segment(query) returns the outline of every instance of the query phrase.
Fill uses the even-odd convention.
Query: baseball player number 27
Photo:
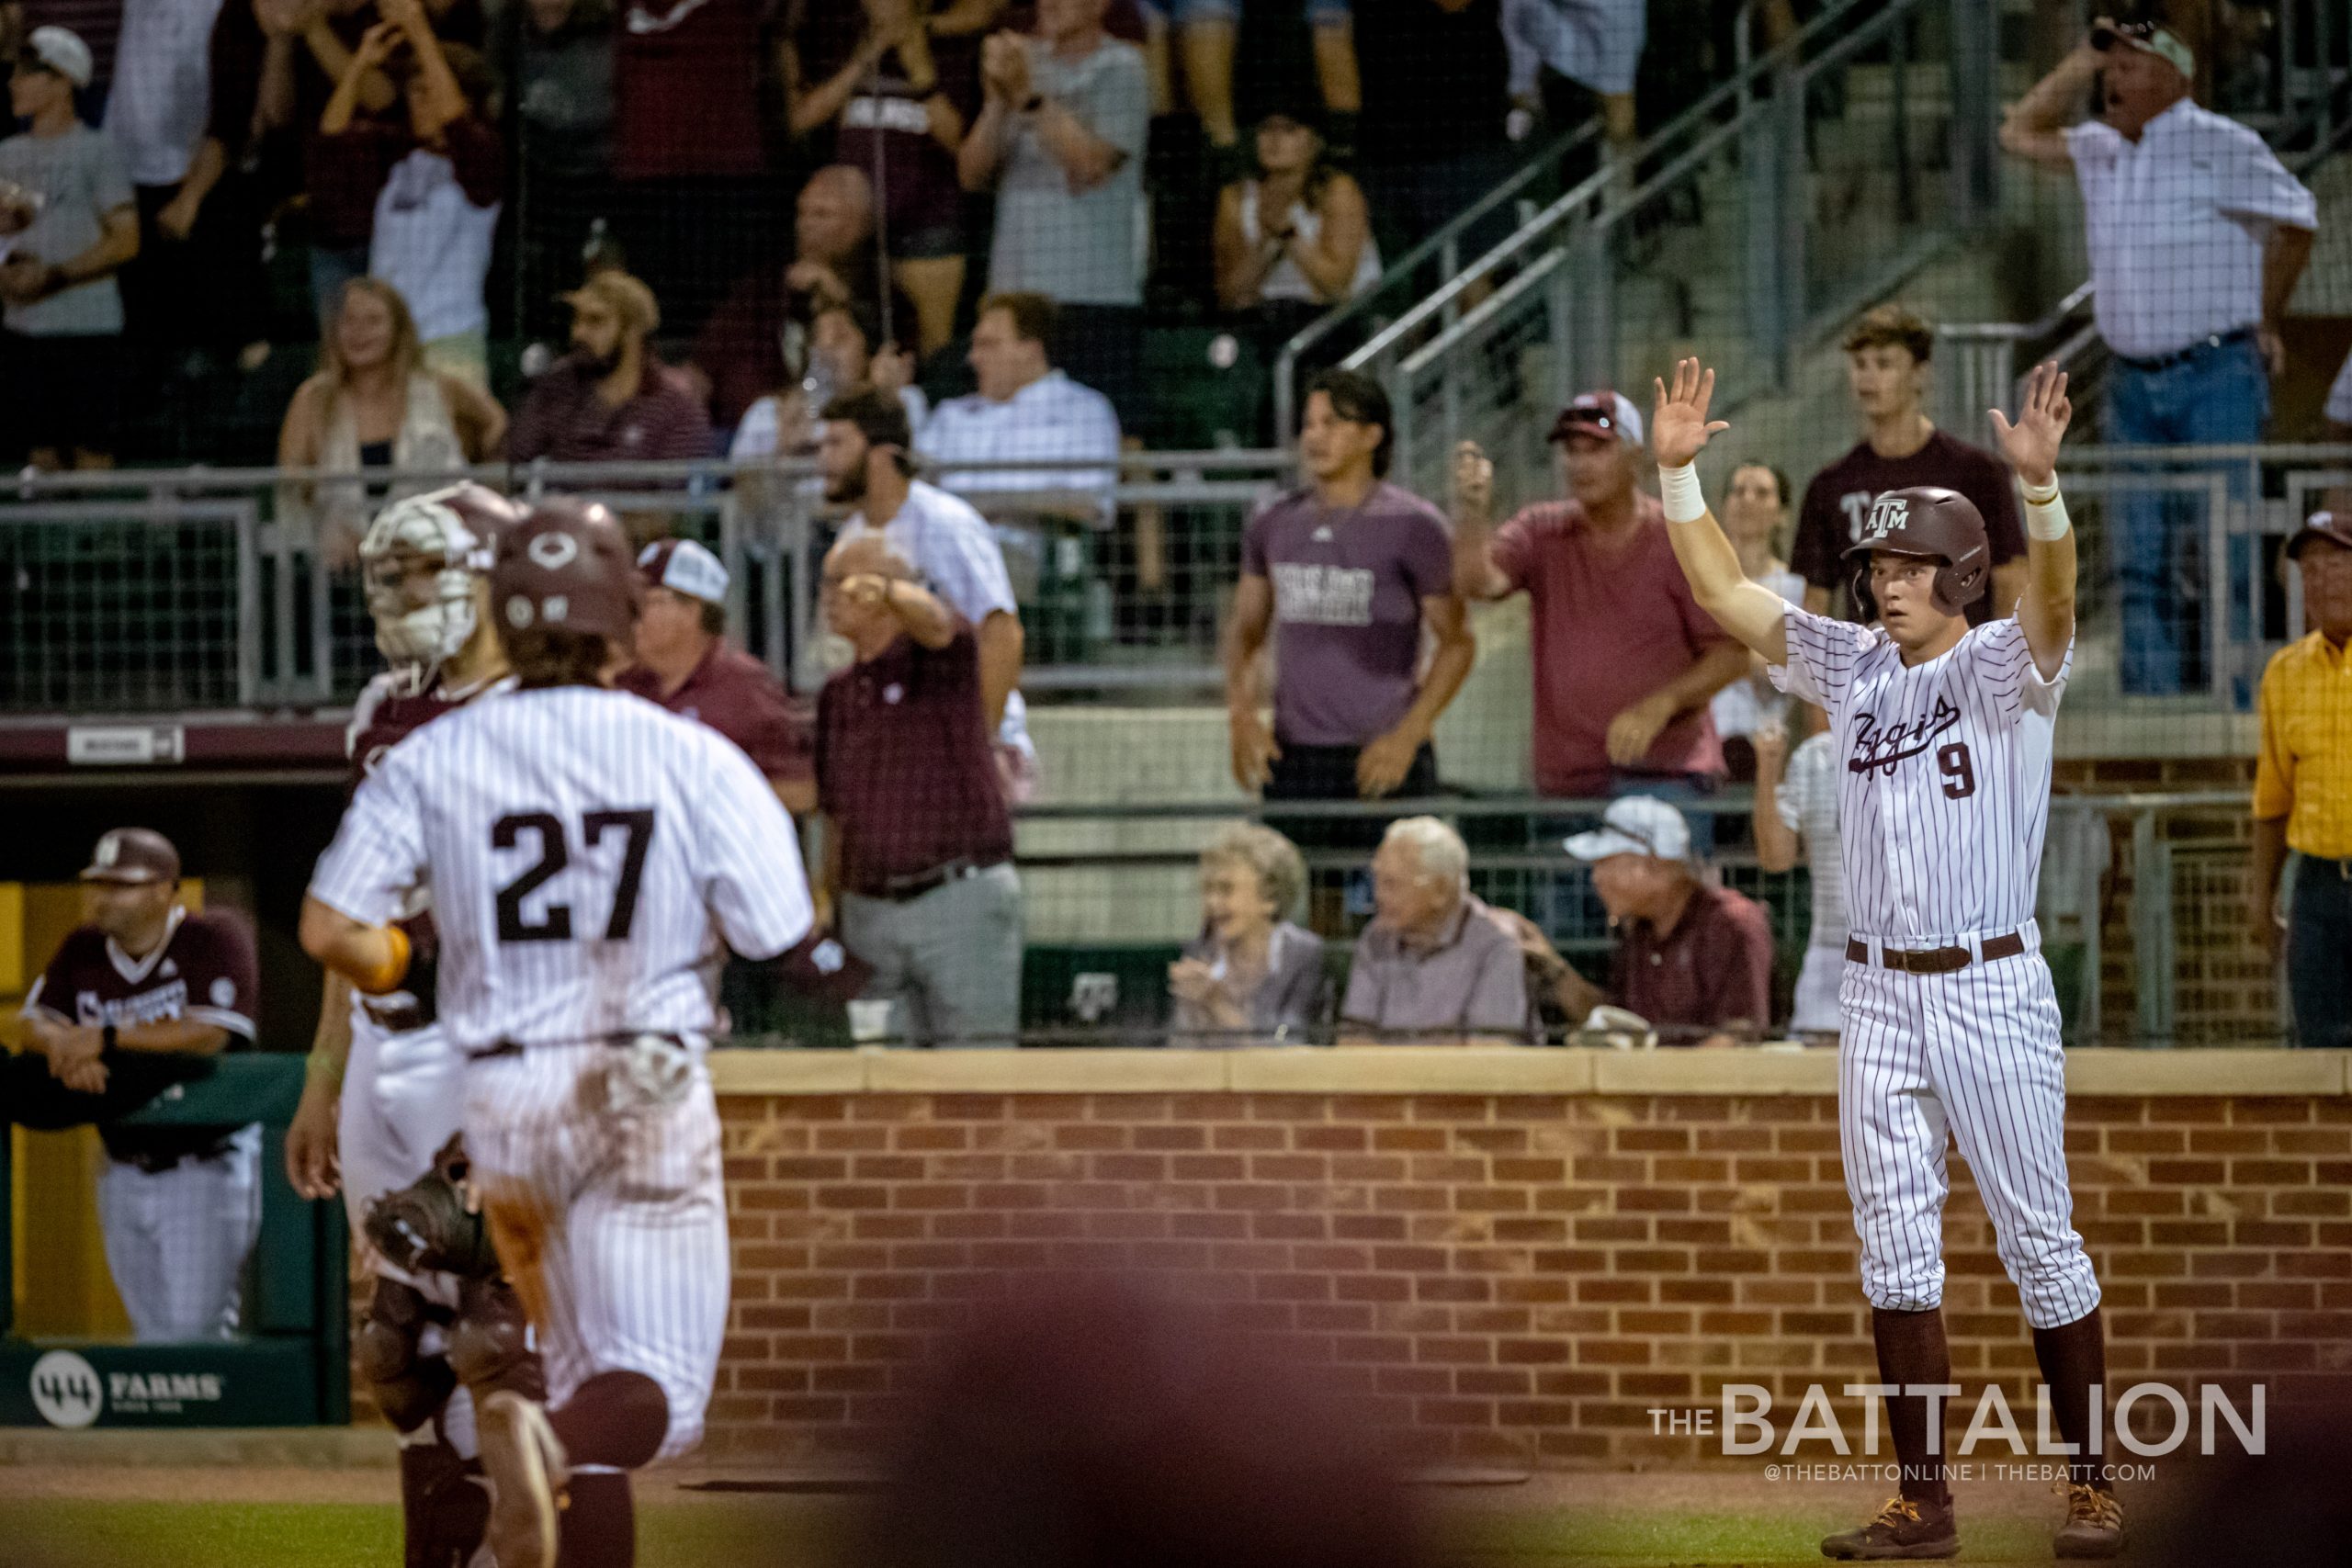
[[[1937,753],[1938,763],[1944,779],[1941,789],[1949,798],[1961,799],[1973,795],[1977,787],[1968,746],[1963,742],[1955,742],[1940,748]]]
[[[504,815],[492,825],[492,844],[497,851],[516,849],[526,832],[536,836],[540,859],[495,895],[496,930],[501,942],[562,942],[573,940],[571,908],[566,904],[549,904],[537,923],[526,918],[523,902],[568,867],[570,861],[564,823],[551,811]],[[626,833],[626,845],[613,906],[604,934],[605,941],[627,941],[633,924],[644,865],[655,827],[653,808],[591,811],[582,817],[582,843],[593,850],[612,829]]]

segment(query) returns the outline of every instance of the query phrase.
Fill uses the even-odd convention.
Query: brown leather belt
[[[1928,950],[1903,951],[1881,947],[1882,966],[1908,974],[1942,974],[1961,970],[1976,959],[1966,946],[1949,946]],[[2022,934],[2014,931],[1984,939],[1981,944],[1982,959],[1987,962],[2023,954],[2027,948]],[[1849,962],[1871,963],[1870,944],[1858,937],[1849,937],[1845,954]]]

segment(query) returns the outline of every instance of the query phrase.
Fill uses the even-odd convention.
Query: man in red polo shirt
[[[1758,1040],[1769,1021],[1772,943],[1768,920],[1759,906],[1735,891],[1703,881],[1690,858],[1690,832],[1681,814],[1666,802],[1637,795],[1612,803],[1600,829],[1566,840],[1567,853],[1592,867],[1592,882],[1619,936],[1607,990],[1585,980],[1522,922],[1513,922],[1524,951],[1573,1027],[1600,1004],[1624,1008],[1648,1021],[1664,1045],[1727,1046]]]
[[[982,706],[978,641],[970,626],[914,581],[911,566],[880,534],[865,533],[837,542],[823,565],[822,601],[828,624],[855,649],[855,663],[830,678],[818,701],[816,773],[828,831],[824,885],[839,887],[839,932],[844,946],[874,969],[864,995],[893,1005],[889,1034],[918,1044],[1006,1045],[1017,1043],[1023,932],[1012,830]]]
[[[729,572],[709,549],[692,540],[669,538],[647,546],[638,559],[646,592],[634,645],[638,662],[617,677],[615,685],[718,731],[748,754],[796,818],[806,818],[817,806],[808,712],[790,696],[764,663],[725,640]]]

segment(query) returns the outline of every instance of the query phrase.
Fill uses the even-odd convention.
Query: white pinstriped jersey
[[[758,959],[784,953],[811,928],[812,909],[791,823],[768,785],[741,750],[713,731],[625,693],[571,686],[492,695],[438,718],[388,751],[360,788],[312,878],[311,896],[356,920],[380,925],[399,914],[403,892],[429,876],[441,942],[440,1014],[453,1043],[471,1053],[501,1043],[565,1044],[642,1032],[700,1033],[714,1022],[711,997],[697,970],[718,934],[740,953]]]
[[[2072,641],[2056,679],[2041,680],[2018,621],[2009,617],[1973,628],[1948,653],[1909,668],[1885,632],[1813,615],[1792,604],[1784,615],[1789,662],[1771,671],[1776,685],[1828,711],[1838,773],[1840,841],[1847,919],[1852,932],[1910,947],[1946,945],[1966,936],[2006,934],[2030,921],[2050,801],[2054,719],[2072,665]]]

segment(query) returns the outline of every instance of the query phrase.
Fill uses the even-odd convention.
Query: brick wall
[[[1872,1381],[1871,1353],[1838,1154],[1834,1061],[1826,1053],[1632,1055],[1586,1052],[1341,1051],[1247,1053],[722,1054],[719,1067],[737,1270],[731,1324],[710,1425],[715,1450],[804,1455],[854,1445],[888,1419],[925,1345],[1003,1269],[1108,1265],[1182,1273],[1340,1375],[1429,1456],[1560,1462],[1692,1457],[1700,1440],[1652,1437],[1650,1407],[1715,1404],[1726,1381],[1773,1388],[1783,1425],[1806,1384]],[[2067,1139],[2077,1219],[2104,1281],[2113,1372],[2232,1387],[2265,1379],[2274,1404],[2326,1375],[2352,1373],[2352,1106],[2343,1053],[2075,1052]],[[1973,1184],[1954,1156],[1946,1306],[1956,1371],[1971,1401],[1995,1378],[2029,1422],[2031,1346]]]

